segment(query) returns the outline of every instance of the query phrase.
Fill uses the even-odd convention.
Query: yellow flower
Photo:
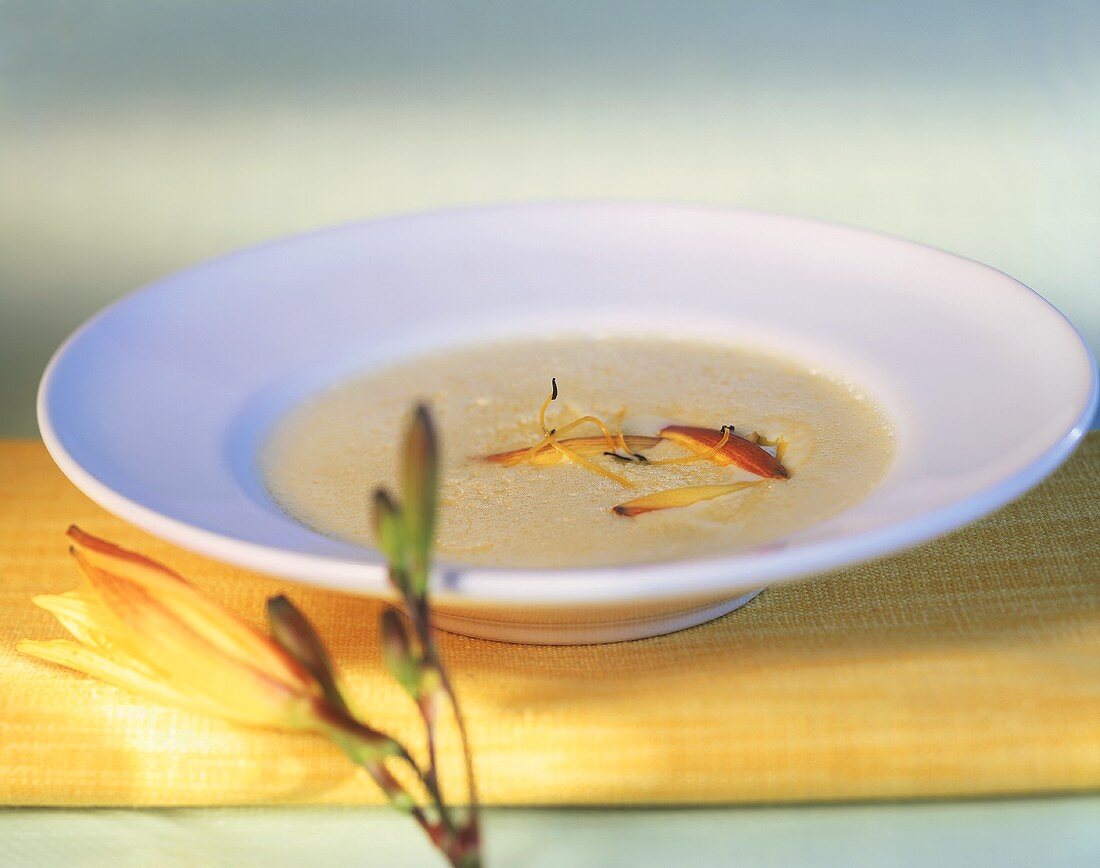
[[[289,654],[281,645],[195,590],[187,581],[157,562],[70,527],[73,554],[90,587],[55,596],[38,596],[33,602],[55,615],[76,640],[22,641],[18,650],[65,666],[169,704],[247,724],[294,729],[323,730],[328,704],[318,676]]]

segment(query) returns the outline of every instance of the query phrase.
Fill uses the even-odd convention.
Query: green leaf
[[[422,594],[426,586],[435,526],[439,479],[438,453],[434,428],[429,410],[421,403],[416,409],[406,435],[402,459],[402,490],[405,526],[410,552],[412,582],[416,593]]]

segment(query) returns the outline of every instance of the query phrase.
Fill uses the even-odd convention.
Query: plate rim
[[[816,227],[838,228],[875,239],[886,239],[974,264],[1006,279],[1068,327],[1084,357],[1089,381],[1085,398],[1072,424],[1047,449],[1015,473],[976,493],[900,522],[854,534],[782,550],[615,566],[542,569],[437,565],[431,578],[435,602],[452,606],[546,607],[587,604],[608,604],[732,596],[759,585],[789,581],[863,563],[922,544],[978,520],[1023,495],[1063,464],[1085,435],[1100,403],[1100,379],[1095,356],[1079,330],[1051,301],[1009,274],[979,261],[903,237],[848,224],[765,210],[659,200],[576,199],[471,205],[387,215],[331,225],[258,242],[171,272],[124,294],[78,325],[53,353],[40,380],[36,404],[38,426],[45,448],[64,475],[82,492],[106,510],[152,535],[213,560],[283,579],[368,596],[391,595],[382,565],[283,549],[204,529],[162,514],[119,493],[88,471],[67,451],[50,418],[48,403],[52,379],[71,347],[117,307],[163,283],[257,252],[317,236],[416,219],[515,209],[545,210],[566,207],[603,207],[698,211],[776,219]],[[669,587],[669,569],[676,569],[676,587]]]

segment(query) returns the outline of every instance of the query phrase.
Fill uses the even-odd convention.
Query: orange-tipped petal
[[[19,650],[164,702],[243,723],[286,729],[323,730],[325,710],[333,710],[318,679],[276,642],[200,594],[181,577],[153,561],[71,527],[72,555],[90,587],[82,590],[33,598],[37,605],[54,615],[77,641],[20,642]]]
[[[170,604],[141,585],[99,569],[77,552],[76,556],[83,572],[108,608],[128,630],[129,645],[137,650],[141,661],[163,681],[182,693],[198,696],[221,710],[222,717],[275,726],[294,726],[303,701],[320,695],[319,685],[297,663],[287,658],[288,664],[302,675],[294,678],[278,678],[246,659],[226,653],[211,640],[213,634],[208,625],[204,634],[195,631],[187,619],[180,617],[181,607],[178,600]]]
[[[665,490],[638,498],[613,507],[612,511],[620,516],[631,517],[645,513],[664,509],[685,507],[703,501],[729,494],[760,483],[756,481],[746,481],[725,485],[689,486]]]
[[[790,475],[780,461],[756,443],[731,433],[724,445],[708,459],[722,465],[733,464],[740,468],[766,478],[785,479]],[[696,452],[711,450],[721,442],[724,431],[698,427],[674,425],[661,429],[661,437]]]
[[[566,457],[550,443],[546,443],[532,454],[529,447],[488,455],[485,460],[504,464],[519,463],[526,458],[527,463],[538,465],[553,465],[559,463]],[[567,449],[583,456],[598,455],[608,450],[607,438],[599,436],[567,438],[557,441]],[[662,438],[637,435],[622,435],[628,449],[634,452],[655,447]]]
[[[140,667],[146,666],[140,659],[140,653],[134,646],[132,633],[103,602],[97,594],[86,591],[72,591],[58,595],[41,595],[33,598],[31,602],[53,615],[66,630],[83,645],[99,651],[116,660],[125,659]]]
[[[113,577],[144,592],[140,596],[154,600],[172,617],[225,656],[263,672],[271,678],[289,684],[300,685],[308,682],[308,673],[275,643],[233,613],[200,594],[182,577],[155,561],[72,527],[67,532],[74,544],[74,554],[82,568],[90,567],[96,572]]]
[[[236,716],[232,710],[211,702],[204,696],[183,691],[166,681],[160,674],[134,664],[132,660],[116,658],[99,649],[94,649],[67,639],[42,641],[22,640],[17,645],[17,651],[72,669],[115,686],[130,690],[156,701],[204,714],[222,717],[245,723],[256,723],[253,719]]]

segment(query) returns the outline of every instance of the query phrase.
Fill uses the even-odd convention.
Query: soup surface
[[[472,346],[420,357],[333,385],[292,410],[275,426],[261,455],[262,474],[275,501],[299,522],[333,537],[371,546],[370,493],[381,484],[396,490],[400,440],[412,405],[421,399],[431,406],[442,448],[442,484],[437,549],[440,559],[457,564],[538,568],[597,566],[649,562],[733,552],[770,542],[836,514],[864,497],[885,475],[894,451],[894,433],[885,412],[857,388],[782,358],[730,345],[664,338],[560,338]],[[585,457],[634,487],[565,458],[554,464],[500,464],[485,456],[540,444],[539,408],[555,376],[560,394],[546,409],[546,427],[555,428],[590,413],[614,431],[619,412],[626,435],[655,435],[670,424],[720,429],[733,424],[737,435],[787,439],[783,462],[790,475],[689,505],[624,517],[611,507],[664,490],[762,480],[751,472],[707,459],[659,466],[659,460],[692,455],[690,448],[665,440],[640,450],[652,463],[618,460],[596,452]],[[562,437],[603,436],[596,425],[587,423]]]

